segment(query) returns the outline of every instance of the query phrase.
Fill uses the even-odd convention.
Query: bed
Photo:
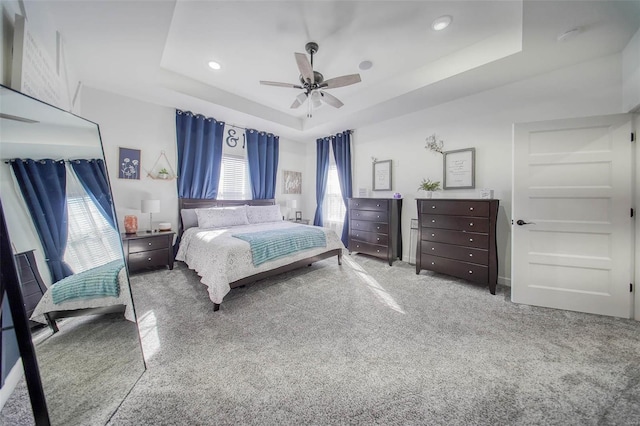
[[[311,226],[283,220],[278,207],[273,199],[265,200],[225,200],[179,199],[180,212],[179,245],[176,260],[183,262],[201,277],[201,282],[206,286],[215,311],[219,310],[222,300],[231,289],[302,267],[335,255],[340,266],[344,245],[334,231],[324,228]],[[318,245],[261,262],[256,267],[254,263],[256,252],[251,242],[247,241],[249,235],[272,234],[276,240],[280,232],[307,233],[322,233],[326,242],[325,246]],[[252,206],[247,208],[249,221],[228,222],[204,224],[196,217],[196,212],[201,213],[205,210],[224,210],[231,211],[235,208],[241,209],[246,206]],[[265,210],[258,207],[272,206]],[[233,214],[237,218],[242,214]],[[266,215],[260,216],[261,210]]]
[[[33,321],[49,325],[54,332],[58,331],[56,319],[81,315],[100,314],[122,312],[127,320],[136,322],[130,290],[127,272],[122,261],[115,261],[122,267],[118,267],[115,276],[117,291],[114,295],[77,298],[70,298],[66,300],[53,302],[56,298],[53,285],[49,287],[29,318]],[[77,274],[80,277],[92,275],[99,271],[100,267]]]

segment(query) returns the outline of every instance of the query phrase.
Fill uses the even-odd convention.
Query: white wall
[[[623,112],[640,111],[640,30],[638,30],[626,46],[622,53],[623,103]]]
[[[510,284],[511,219],[512,123],[616,113],[621,112],[621,55],[613,55],[521,81],[377,124],[357,129],[354,136],[354,169],[353,186],[355,195],[359,187],[371,188],[372,173],[371,156],[381,160],[393,159],[393,191],[369,193],[373,197],[391,197],[394,192],[400,192],[403,196],[402,230],[405,249],[403,255],[405,261],[409,260],[410,219],[417,217],[415,198],[420,197],[417,188],[422,178],[442,181],[442,155],[425,150],[425,138],[434,133],[444,141],[444,151],[472,147],[476,148],[476,189],[489,188],[495,190],[494,197],[500,201],[497,231],[499,268],[499,283]],[[478,197],[475,191],[459,190],[446,190],[436,196],[455,198]],[[313,163],[315,171],[315,147],[313,148]]]
[[[132,214],[138,216],[139,229],[147,229],[149,216],[140,212],[140,200],[145,199],[159,199],[161,203],[161,212],[153,215],[153,222],[171,222],[173,231],[178,229],[178,200],[176,180],[161,180],[149,178],[144,170],[150,170],[163,150],[173,170],[177,172],[177,152],[175,122],[175,109],[143,102],[108,92],[85,86],[82,92],[82,116],[97,123],[100,128],[109,175],[120,229],[124,230],[123,221],[124,215]],[[282,195],[282,170],[301,171],[303,175],[303,182],[315,177],[302,171],[306,154],[304,145],[280,138],[280,155],[277,180],[276,201],[281,202],[295,198],[300,200],[302,196]],[[127,180],[118,178],[118,147],[141,149],[141,164],[143,169],[140,180]],[[225,117],[215,116],[217,120],[224,121]]]

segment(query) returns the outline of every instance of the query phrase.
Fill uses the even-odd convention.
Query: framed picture
[[[296,211],[295,216],[296,221],[301,221],[302,219],[302,211]]]
[[[475,188],[475,148],[469,148],[443,152],[443,160],[444,164],[443,171],[443,189],[470,189]]]
[[[140,163],[141,151],[139,150],[119,147],[119,172],[118,177],[122,179],[140,179]]]
[[[378,161],[373,163],[373,180],[372,191],[388,191],[392,189],[392,160],[386,160],[384,161]]]
[[[283,179],[284,185],[283,190],[283,194],[301,194],[301,176],[302,176],[301,172],[283,170]]]

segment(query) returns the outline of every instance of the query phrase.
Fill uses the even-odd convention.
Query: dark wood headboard
[[[179,225],[178,234],[180,238],[184,230],[183,228],[182,217],[181,213],[182,209],[208,208],[213,207],[225,207],[245,205],[260,206],[271,205],[275,205],[275,199],[242,200],[226,200],[204,199],[199,199],[179,198]]]

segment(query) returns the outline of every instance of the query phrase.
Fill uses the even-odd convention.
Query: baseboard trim
[[[0,390],[0,411],[2,409],[8,400],[15,389],[20,380],[24,375],[24,371],[22,361],[20,357],[16,362],[7,376],[5,380],[4,386]]]
[[[498,278],[497,280],[498,284],[509,287],[511,287],[511,279],[507,277],[498,276]]]

